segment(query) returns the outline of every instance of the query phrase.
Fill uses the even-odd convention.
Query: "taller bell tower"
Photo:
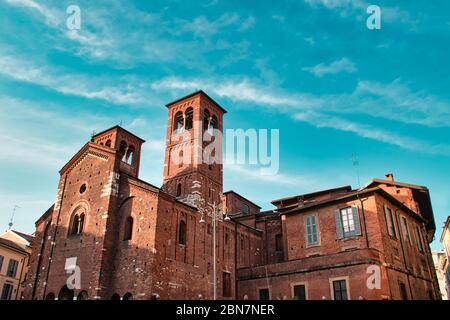
[[[223,190],[222,149],[223,116],[227,111],[205,93],[200,90],[166,105],[168,109],[168,124],[167,129],[163,184],[163,189],[180,200],[194,206],[218,204]]]

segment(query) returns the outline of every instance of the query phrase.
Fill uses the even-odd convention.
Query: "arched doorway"
[[[83,290],[83,291],[80,292],[77,297],[77,300],[88,300],[88,296],[87,292]]]
[[[133,300],[133,296],[132,294],[128,292],[129,293],[127,293],[123,296],[123,300]]]
[[[61,289],[58,296],[58,300],[73,300],[74,295],[74,291],[69,289],[68,288],[66,285],[61,288]]]
[[[45,300],[55,300],[55,296],[54,294],[50,292],[50,294],[49,292],[45,298]]]
[[[120,295],[116,293],[114,293],[111,298],[111,300],[120,300]]]

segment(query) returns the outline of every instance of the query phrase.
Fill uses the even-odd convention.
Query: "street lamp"
[[[213,300],[217,300],[217,271],[216,250],[216,231],[217,219],[220,219],[223,214],[220,209],[217,208],[215,202],[213,204],[213,209],[211,214],[209,215],[212,217],[213,229],[213,247],[214,245],[213,252]],[[199,223],[203,224],[207,221],[204,219],[203,212],[200,220]],[[227,213],[225,213],[224,221],[229,221],[231,220]]]

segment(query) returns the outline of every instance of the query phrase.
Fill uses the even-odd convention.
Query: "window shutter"
[[[355,235],[361,235],[361,229],[359,215],[358,211],[358,207],[354,206],[353,208],[352,206],[352,211],[354,222],[355,227],[354,234]]]
[[[389,235],[392,236],[391,227],[390,228],[390,223],[393,223],[390,221],[390,217],[388,213],[387,207],[385,204],[383,207],[384,211],[384,215],[385,217],[387,230]]]
[[[341,218],[340,210],[338,209],[336,210],[335,211],[335,217],[336,231],[336,235],[337,239],[342,239],[343,237],[343,229],[342,225]]]

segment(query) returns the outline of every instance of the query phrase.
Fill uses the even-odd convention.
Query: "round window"
[[[79,191],[81,195],[82,194],[86,191],[86,184],[82,184]]]

